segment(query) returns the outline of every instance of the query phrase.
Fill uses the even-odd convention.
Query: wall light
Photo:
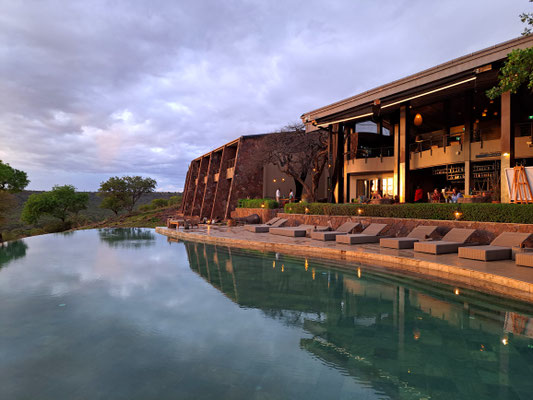
[[[413,122],[415,126],[419,126],[422,125],[423,121],[422,115],[419,113],[417,113],[414,118],[414,120]]]
[[[510,153],[506,152],[502,154],[504,155],[502,156],[506,157],[510,157]]]

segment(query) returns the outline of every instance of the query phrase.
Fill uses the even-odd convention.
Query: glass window
[[[359,133],[378,133],[377,126],[377,124],[372,121],[364,121],[362,122],[358,122],[355,127],[355,131]]]

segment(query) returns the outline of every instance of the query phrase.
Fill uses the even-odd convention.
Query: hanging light
[[[415,126],[419,126],[423,123],[423,119],[421,114],[419,113],[417,113],[414,118],[414,120],[413,122]]]

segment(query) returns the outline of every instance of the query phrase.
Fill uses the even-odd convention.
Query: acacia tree
[[[0,191],[11,192],[11,193],[18,192],[24,189],[30,182],[27,177],[27,174],[23,171],[12,168],[8,163],[3,163],[0,159]]]
[[[277,133],[271,134],[268,138],[270,150],[266,157],[267,161],[277,166],[284,173],[294,178],[297,183],[301,186],[311,201],[316,201],[318,188],[321,175],[328,160],[327,146],[328,136],[327,132],[320,130],[308,133],[306,132],[303,124],[290,124],[283,128]],[[311,176],[311,184],[306,182],[309,175]],[[298,197],[298,190],[296,194]]]
[[[117,215],[121,210],[125,209],[130,212],[132,212],[137,201],[141,198],[143,194],[153,192],[157,186],[157,182],[151,178],[144,178],[140,176],[126,176],[122,177],[111,177],[106,181],[101,183],[98,194],[104,198],[101,205],[102,208],[106,208],[111,210]]]
[[[500,72],[498,85],[487,91],[487,96],[493,100],[509,90],[512,93],[516,93],[520,87],[525,83],[530,90],[533,90],[533,47],[523,49],[515,49],[510,52],[506,61]],[[526,24],[523,34],[525,36],[530,35],[533,28],[533,13],[522,13],[520,16],[521,21]]]
[[[8,163],[5,163],[0,160],[0,220],[2,220],[4,213],[9,209],[15,206],[16,203],[12,194],[23,190],[30,182],[25,172],[11,167]]]
[[[77,215],[79,211],[87,208],[89,197],[87,193],[78,193],[73,185],[56,186],[51,191],[31,195],[25,203],[22,213],[21,218],[24,222],[31,224],[36,223],[42,216],[47,215],[57,218],[64,222],[70,214]]]

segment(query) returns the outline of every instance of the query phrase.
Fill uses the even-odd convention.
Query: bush
[[[159,198],[157,199],[153,199],[151,202],[152,209],[156,209],[166,207],[168,207],[169,203],[167,199]]]
[[[168,205],[171,206],[176,205],[180,205],[182,202],[182,195],[175,195],[177,196],[173,196],[168,199]]]
[[[494,204],[490,203],[458,204],[433,204],[429,203],[417,204],[378,205],[362,204],[342,204],[320,203],[291,203],[285,205],[284,209],[286,213],[304,214],[307,208],[309,214],[322,215],[332,215],[355,216],[359,215],[358,210],[362,210],[361,216],[422,219],[454,220],[456,210],[462,213],[461,220],[483,222],[499,222],[533,224],[533,205],[521,204]]]
[[[275,200],[269,199],[239,199],[238,202],[238,207],[241,208],[263,208],[262,206],[264,203],[264,208],[269,209],[275,209],[279,208],[279,204]]]
[[[145,212],[150,211],[153,209],[151,204],[144,204],[146,205],[142,205],[139,207],[139,211]]]

